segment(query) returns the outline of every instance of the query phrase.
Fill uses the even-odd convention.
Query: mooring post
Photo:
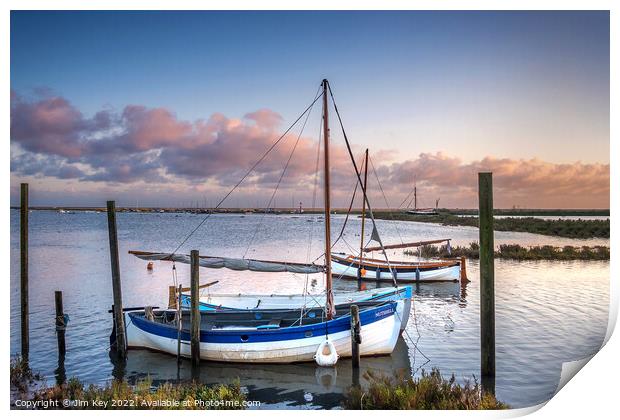
[[[495,307],[494,284],[494,230],[493,207],[492,173],[483,172],[479,174],[479,226],[480,256],[480,306],[481,350],[481,375],[483,389],[487,392],[495,394]]]
[[[200,323],[199,298],[199,250],[191,250],[191,285],[190,289],[191,293],[191,351],[192,367],[198,367],[200,363]]]
[[[351,335],[352,357],[352,368],[359,368],[360,363],[360,359],[359,344],[361,343],[360,326],[359,309],[357,305],[351,305],[350,309],[351,317]]]
[[[64,357],[66,352],[65,339],[65,335],[66,325],[64,311],[63,306],[63,302],[62,291],[55,291],[55,304],[56,316],[55,323],[58,345],[59,357]]]
[[[109,237],[112,283],[113,290],[114,314],[113,312],[116,335],[116,348],[118,357],[125,358],[127,349],[126,344],[125,322],[123,312],[121,283],[118,245],[116,216],[115,201],[107,201],[107,209]]]
[[[177,289],[176,287],[172,285],[173,286],[169,286],[169,297],[168,308],[171,309],[176,309],[177,295]]]
[[[353,385],[359,385],[359,375],[360,357],[359,344],[361,344],[360,320],[359,315],[359,309],[357,305],[351,305],[350,309],[351,323],[351,337],[352,359],[352,379]]]
[[[27,363],[29,358],[29,309],[28,286],[28,214],[29,210],[28,195],[28,183],[22,183],[20,194],[20,289],[21,311],[21,351],[22,361]]]
[[[176,306],[177,310],[177,366],[180,367],[181,363],[181,344],[182,322],[182,286],[183,285],[179,284],[177,292],[178,293],[177,298],[177,302]]]
[[[466,268],[466,257],[461,255],[460,260],[460,278],[461,284],[466,285],[469,281],[468,277],[467,279]]]

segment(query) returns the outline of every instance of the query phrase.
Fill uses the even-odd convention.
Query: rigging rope
[[[383,196],[387,209],[396,231],[402,244],[404,243],[399,229],[395,219],[394,219],[391,208],[388,201],[385,193],[383,189],[377,173],[372,158],[369,158],[370,162],[370,165],[377,181],[379,188]]]
[[[217,204],[214,209],[218,209],[225,201],[254,170],[288,133],[303,117],[312,107],[323,94],[322,91],[312,102],[284,132],[267,150],[254,164],[233,187]],[[174,255],[189,239],[210,217],[214,213],[209,213],[181,242],[170,255]]]
[[[302,136],[308,120],[312,112],[313,104],[307,113],[301,129],[294,145],[283,169],[278,180],[274,190],[262,215],[259,221],[258,225],[253,234],[248,244],[245,252],[243,255],[243,259],[245,259],[255,238],[263,223],[265,216],[273,201],[278,190],[282,180],[286,172]],[[314,96],[318,95],[318,90],[316,95]]]
[[[376,224],[371,206],[367,194],[367,192],[362,183],[361,176],[354,158],[348,138],[338,109],[334,98],[332,89],[330,84],[328,82],[329,91],[335,111],[339,121],[349,156],[354,167],[357,178],[363,192],[363,198],[367,204],[368,212],[372,222],[373,230],[376,230]],[[382,250],[384,256],[395,287],[397,287],[397,283],[386,251],[385,250],[381,241],[379,240]]]

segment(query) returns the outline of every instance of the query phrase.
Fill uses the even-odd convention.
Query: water
[[[533,218],[545,220],[582,220],[586,221],[601,220],[608,220],[611,216],[597,216],[589,215],[571,216],[549,215],[496,215],[493,217],[497,219],[508,218]],[[466,215],[460,215],[460,214],[456,217],[478,217],[478,214]]]
[[[112,362],[108,350],[112,315],[108,314],[112,301],[106,215],[102,213],[61,214],[50,211],[30,212],[30,278],[31,366],[53,383],[58,365],[54,324],[54,290],[64,291],[64,308],[71,318],[66,332],[67,355],[64,367],[68,377],[77,376],[85,382],[101,384],[121,375],[133,380],[149,375],[155,380],[177,379],[176,358],[148,351],[130,351],[126,367]],[[496,269],[497,397],[517,408],[549,400],[557,387],[562,363],[588,356],[598,350],[606,332],[609,298],[609,262],[520,262],[497,260]],[[473,280],[464,290],[452,283],[419,286],[415,291],[415,314],[392,356],[362,359],[362,368],[389,375],[396,372],[419,375],[421,368],[437,367],[446,375],[454,373],[459,380],[479,374],[479,298],[477,261],[468,261],[468,276]],[[179,252],[200,249],[202,254],[269,258],[305,262],[322,254],[323,223],[313,215],[214,215]],[[215,363],[202,363],[200,376],[206,383],[229,382],[237,378],[249,393],[249,399],[262,401],[262,408],[331,408],[340,406],[343,391],[351,384],[350,362],[344,360],[334,369],[319,368],[312,364],[252,366]],[[117,216],[124,306],[165,305],[172,280],[170,263],[157,262],[153,272],[146,272],[146,263],[128,254],[127,250],[171,251],[204,216],[185,214],[145,214],[121,213]],[[236,272],[201,269],[201,282],[220,280],[212,289],[218,292],[279,293],[300,293],[308,280],[310,291],[320,292],[324,286],[321,276]],[[466,227],[447,227],[421,223],[377,221],[384,243],[433,238],[452,238],[455,246],[477,240],[477,229]],[[11,354],[19,353],[19,214],[11,211]],[[606,239],[575,240],[522,233],[496,232],[496,243],[567,245],[610,245]],[[359,247],[360,220],[350,220],[343,238],[336,244],[336,251],[346,252]],[[178,265],[179,282],[189,284],[189,267]],[[357,283],[336,280],[336,291],[355,289]],[[338,236],[344,217],[335,215],[332,226],[334,239]],[[189,370],[182,368],[180,378],[190,377]],[[389,256],[406,259],[400,250]]]

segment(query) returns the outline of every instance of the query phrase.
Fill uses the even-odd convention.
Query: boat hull
[[[335,346],[340,357],[351,357],[350,316],[346,315],[326,323],[297,327],[291,327],[271,330],[245,329],[231,329],[216,331],[201,331],[200,344],[200,358],[204,360],[246,363],[288,363],[312,361],[318,347],[325,339],[325,332],[327,328],[329,339]],[[360,355],[366,356],[391,354],[400,334],[400,321],[397,317],[397,306],[405,304],[401,301],[397,303],[390,303],[360,312],[362,342],[360,346]],[[127,311],[126,316],[128,348],[146,348],[177,355],[177,331],[174,325],[159,324]],[[183,330],[181,334],[181,357],[191,357],[189,331]]]
[[[461,280],[461,263],[457,260],[452,261],[445,261],[433,263],[399,262],[395,262],[391,264],[392,269],[396,274],[396,279],[397,283],[418,282],[452,281],[456,282]],[[361,267],[359,261],[355,258],[347,257],[336,255],[332,255],[332,274],[343,278],[352,279],[357,279],[359,270],[361,269],[361,278],[365,280],[386,281],[393,282],[392,276],[386,263],[371,262],[365,263],[366,260],[362,260]]]

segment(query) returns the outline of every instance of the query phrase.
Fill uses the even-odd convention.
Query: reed
[[[32,371],[27,361],[19,356],[15,356],[10,361],[10,385],[20,392],[24,392],[27,391],[28,387],[38,381],[42,380],[42,376],[38,373]]]
[[[563,261],[576,260],[586,260],[605,261],[610,259],[610,248],[603,246],[582,246],[578,247],[572,246],[556,247],[548,245],[526,247],[516,244],[503,244],[496,248],[495,253],[495,258],[523,260],[559,260]],[[459,257],[463,256],[470,259],[479,259],[479,246],[477,242],[473,242],[468,246],[460,246],[452,247],[450,253],[445,245],[440,247],[432,245],[421,246],[419,250],[406,250],[403,252],[407,255],[417,256],[419,255],[425,258],[442,258]]]
[[[33,403],[46,401],[47,407],[65,409],[91,409],[95,408],[110,409],[244,409],[246,398],[238,382],[228,385],[221,385],[209,386],[194,382],[173,384],[168,382],[154,386],[149,378],[132,385],[125,381],[115,380],[105,386],[85,385],[76,378],[72,378],[65,384],[40,389],[34,393],[31,399]],[[89,402],[86,404],[71,404],[67,405],[66,401],[77,402]]]
[[[506,404],[499,401],[490,393],[483,393],[477,379],[467,380],[462,384],[458,384],[454,375],[447,379],[443,377],[438,369],[433,369],[430,373],[423,371],[419,378],[407,378],[400,376],[393,378],[382,376],[376,376],[368,371],[364,376],[369,382],[367,389],[352,387],[347,391],[343,405],[347,409],[375,409],[382,410],[409,409],[468,410],[491,409],[504,409],[511,408]]]
[[[610,219],[600,220],[547,220],[531,217],[508,217],[506,218],[495,218],[494,223],[494,230],[532,233],[544,235],[577,239],[600,238],[610,238]],[[402,213],[376,212],[374,215],[376,219],[411,221],[426,223],[435,223],[450,226],[465,226],[478,227],[478,217],[461,217],[448,213],[441,213],[437,215],[414,215]]]

